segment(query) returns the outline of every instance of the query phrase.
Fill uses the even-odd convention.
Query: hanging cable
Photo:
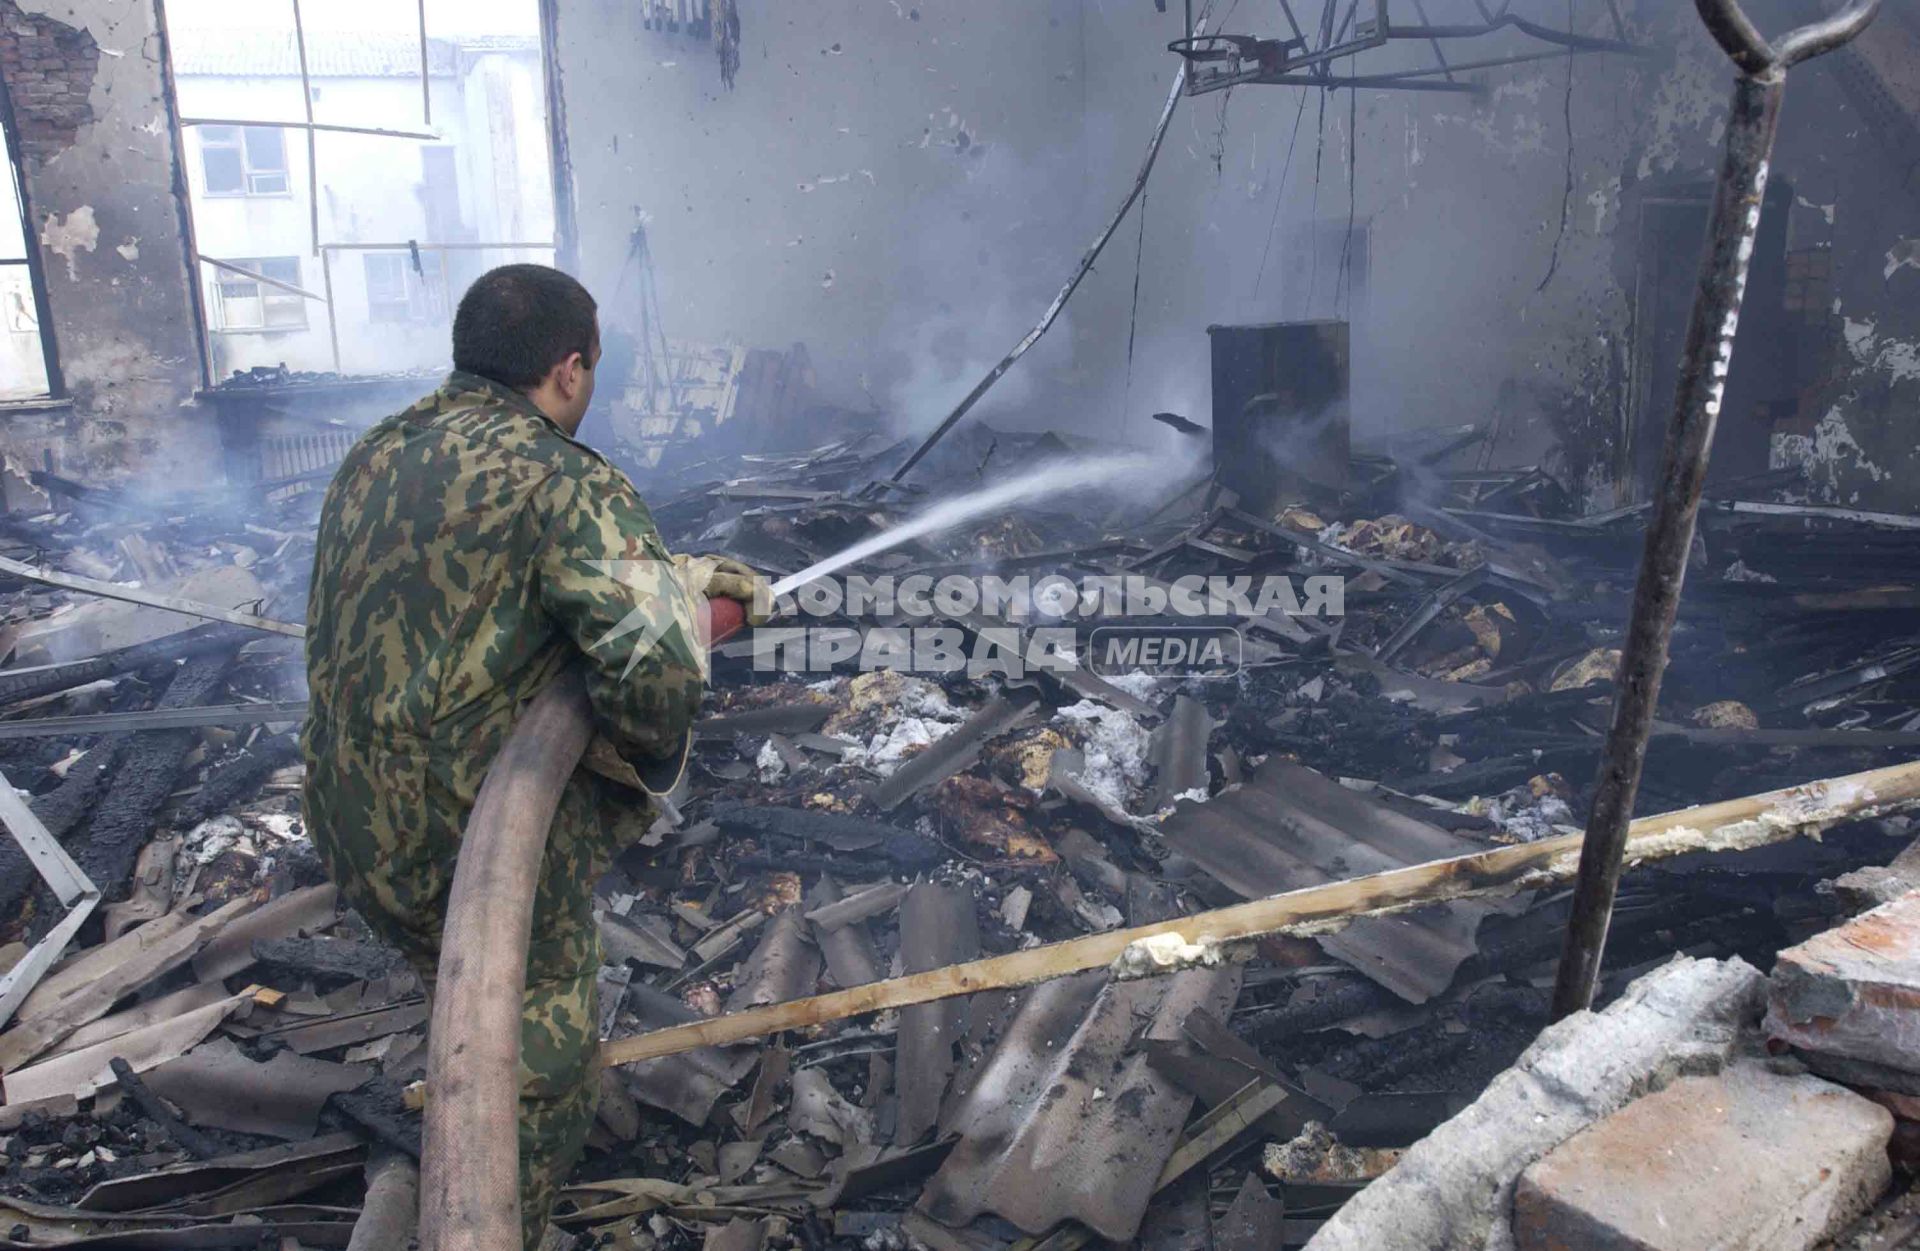
[[[1352,312],[1351,285],[1351,253],[1355,220],[1357,152],[1357,91],[1350,91],[1348,178],[1349,207],[1343,244],[1338,290],[1336,297],[1336,312],[1340,297],[1345,298],[1348,317]]]
[[[1326,88],[1322,88],[1319,103],[1318,134],[1316,145],[1314,184],[1309,216],[1312,241],[1309,248],[1310,258],[1310,270],[1306,304],[1302,310],[1303,318],[1311,318],[1316,289],[1319,252],[1317,233],[1317,206],[1321,179],[1322,161],[1324,145]]]
[[[1284,200],[1285,188],[1304,113],[1307,92],[1302,90],[1292,132],[1278,187],[1275,194],[1273,207],[1253,290],[1253,296],[1257,299],[1267,264],[1273,236]]]
[[[1536,293],[1544,290],[1555,275],[1568,225],[1575,182],[1575,162],[1574,139],[1571,120],[1571,109],[1573,96],[1575,51],[1570,46],[1567,56],[1567,77],[1563,108],[1563,119],[1566,141],[1565,175],[1560,216],[1547,272],[1536,288]],[[1568,0],[1568,20],[1569,30],[1573,29],[1575,0]]]
[[[1129,334],[1127,346],[1125,383],[1123,393],[1123,437],[1130,437],[1132,411],[1130,405],[1131,382],[1133,371],[1138,315],[1138,303],[1143,265],[1147,194],[1143,191],[1138,207],[1138,234],[1136,254],[1136,270],[1133,284]]]
[[[1175,76],[1135,182],[1112,218],[1094,241],[1066,283],[1032,329],[1002,358],[922,441],[912,454],[890,476],[889,481],[899,483],[948,431],[956,425],[978,401],[1050,328],[1138,199],[1143,194],[1178,102],[1185,91],[1188,71],[1184,63]],[[1196,38],[1202,33],[1212,4],[1207,5],[1191,33]]]

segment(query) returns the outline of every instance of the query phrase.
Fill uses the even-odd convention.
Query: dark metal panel
[[[1254,326],[1211,326],[1214,457],[1217,480],[1238,494],[1244,507],[1263,513],[1279,502],[1344,491],[1348,478],[1350,405],[1349,328],[1346,322],[1320,321]]]
[[[1469,854],[1486,848],[1383,805],[1299,765],[1277,760],[1267,762],[1243,785],[1225,790],[1204,804],[1184,803],[1160,826],[1163,840],[1234,891],[1251,899],[1399,867]],[[1409,915],[1364,919],[1320,940],[1327,951],[1410,1002],[1422,1002],[1449,986],[1459,965],[1476,950],[1474,936],[1486,905],[1453,904],[1424,909]]]

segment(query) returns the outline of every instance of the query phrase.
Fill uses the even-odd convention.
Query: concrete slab
[[[1769,982],[1766,1029],[1770,1037],[1803,1053],[1812,1068],[1849,1080],[1875,1079],[1871,1084],[1920,1094],[1920,891],[1913,891],[1781,953]],[[1918,1075],[1906,1083],[1888,1073]]]
[[[1781,1075],[1755,1064],[1741,1064],[1713,1077],[1685,1078],[1620,1110],[1561,1144],[1523,1172],[1515,1192],[1513,1233],[1521,1251],[1806,1251],[1869,1210],[1891,1179],[1886,1149],[1893,1122],[1886,1108],[1818,1077]]]

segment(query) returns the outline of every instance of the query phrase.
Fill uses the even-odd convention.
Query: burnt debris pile
[[[601,1030],[614,1050],[652,1032],[1025,952],[1035,964],[958,996],[814,1013],[804,1023],[607,1068],[596,1130],[555,1221],[592,1245],[633,1248],[1169,1246],[1301,1246],[1417,1142],[1477,1099],[1540,1036],[1567,918],[1566,871],[1547,862],[1583,824],[1606,729],[1643,519],[1634,509],[1582,516],[1546,473],[1450,469],[1480,434],[1458,431],[1352,456],[1344,488],[1259,507],[1177,460],[1144,485],[1042,498],[892,547],[840,572],[832,590],[796,588],[769,624],[719,645],[690,768],[650,832],[599,885]],[[283,484],[245,504],[138,500],[43,479],[51,505],[0,532],[1,768],[0,964],[11,969],[0,1041],[0,1245],[117,1245],[345,1245],[410,1215],[428,1015],[418,978],[338,906],[299,824],[300,625],[318,483]],[[1767,478],[1708,500],[1641,796],[1644,814],[1899,766],[1920,747],[1920,572],[1911,519],[1791,503],[1794,484]],[[1628,876],[1610,937],[1603,1002],[1676,955],[1757,965],[1831,927],[1852,907],[1900,894],[1906,818],[1854,797],[1782,822],[1777,833],[1670,822],[1668,856]],[[779,579],[1013,472],[1080,452],[1069,439],[960,426],[902,487],[887,478],[906,449],[873,433],[802,452],[682,456],[643,483],[671,549],[729,554]],[[1466,857],[1519,865],[1539,846],[1537,873],[1411,890],[1401,911],[1219,943],[1201,914]],[[1067,963],[1054,944],[1118,934],[1121,959]],[[894,586],[894,598],[854,601],[853,578]],[[998,598],[964,590],[990,577],[1015,588]]]

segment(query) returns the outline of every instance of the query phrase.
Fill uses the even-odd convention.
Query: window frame
[[[311,329],[305,297],[280,290],[228,270],[214,269],[213,273],[212,304],[217,324],[211,328],[219,334],[255,334],[298,333]],[[302,265],[299,256],[232,259],[228,263],[296,286],[303,285]],[[230,318],[230,301],[256,301],[259,309],[259,324],[235,324]],[[298,309],[298,320],[273,321],[270,309]],[[229,288],[252,288],[252,295],[229,295]],[[291,276],[271,272],[275,265],[292,267]]]
[[[436,298],[444,289],[444,273],[415,273],[410,255],[397,251],[367,251],[362,254],[362,278],[365,288],[369,323],[378,325],[415,326],[433,325],[436,320],[436,306],[445,300]],[[374,297],[376,263],[382,264],[394,261],[399,288],[398,295],[389,294],[377,303]],[[382,317],[378,310],[382,308],[390,310],[404,308],[404,315]],[[436,258],[436,267],[444,267],[444,254]],[[391,278],[382,277],[382,284],[391,283]]]
[[[0,408],[66,402],[68,394],[59,365],[57,346],[52,330],[53,322],[43,262],[32,225],[33,216],[18,129],[10,95],[4,78],[0,78],[0,139],[4,139],[6,162],[5,176],[12,179],[19,216],[23,255],[20,259],[0,259],[0,265],[24,267],[28,275],[47,387],[43,394],[0,400]]]
[[[215,199],[292,199],[294,193],[284,129],[269,125],[203,125],[197,127],[200,150],[199,159],[202,194]],[[210,152],[232,152],[239,168],[240,188],[235,190],[214,190],[207,161]],[[271,134],[279,147],[279,165],[278,169],[254,166],[250,137]],[[256,180],[278,178],[281,184],[278,190],[259,190]]]
[[[292,13],[305,120],[263,121],[183,115],[172,47],[166,38],[168,0],[155,0],[162,40],[162,73],[166,108],[174,127],[175,184],[180,193],[181,213],[195,264],[210,259],[201,252],[195,215],[198,200],[298,197],[290,168],[286,192],[212,191],[205,187],[205,159],[202,155],[200,183],[194,184],[185,131],[214,128],[220,146],[229,146],[222,131],[275,128],[284,140],[289,130],[305,137],[308,157],[301,175],[309,207],[312,255],[320,261],[323,296],[311,296],[325,308],[333,371],[347,378],[364,376],[342,362],[339,303],[335,298],[332,267],[342,252],[395,251],[434,255],[438,267],[409,281],[409,316],[404,325],[450,325],[454,316],[450,254],[473,252],[550,254],[555,267],[570,269],[578,262],[578,234],[575,197],[567,171],[569,158],[557,64],[557,0],[531,0],[538,13],[537,49],[547,188],[552,218],[551,239],[483,241],[463,237],[442,242],[416,238],[400,243],[328,241],[321,238],[320,164],[314,139],[321,132],[367,134],[434,145],[448,142],[442,131],[378,128],[318,122],[312,106],[320,95],[307,57],[306,34],[298,4]],[[201,367],[205,386],[216,387],[213,335],[221,333],[211,291],[197,282],[191,286],[203,356]],[[433,108],[425,5],[419,14],[420,76],[423,124],[431,129]],[[242,137],[240,157],[243,171],[247,169]]]

